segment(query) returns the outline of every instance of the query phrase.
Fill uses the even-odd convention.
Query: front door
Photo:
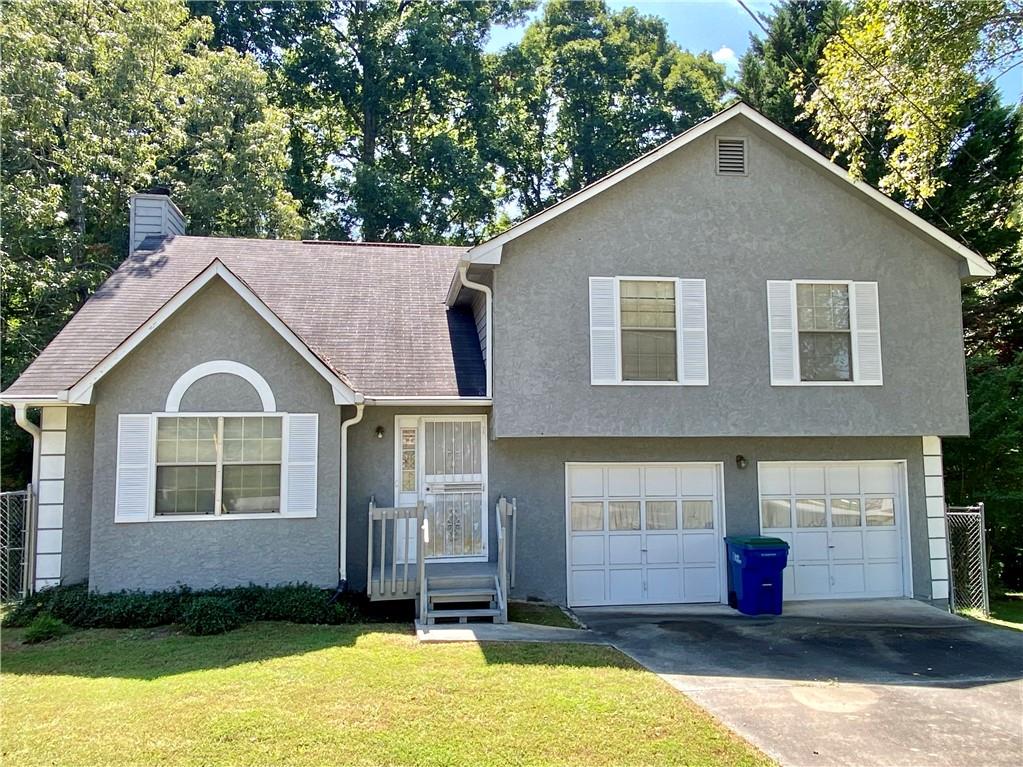
[[[487,524],[485,509],[487,456],[486,415],[471,416],[400,416],[396,418],[395,441],[395,495],[398,506],[412,506],[423,500],[430,533],[425,553],[427,558],[436,561],[486,561],[488,557]],[[416,559],[413,545],[410,560]]]

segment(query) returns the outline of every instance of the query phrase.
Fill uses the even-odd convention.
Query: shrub
[[[243,621],[231,599],[219,596],[198,596],[191,600],[183,610],[181,622],[186,632],[193,635],[212,635],[225,633],[234,629],[241,625]]]
[[[184,587],[160,592],[123,592],[102,594],[92,593],[85,584],[46,589],[28,597],[4,616],[2,625],[10,627],[25,627],[41,614],[47,613],[76,628],[144,628],[181,622],[185,612],[194,601],[202,597],[214,597],[228,601],[241,622],[265,620],[304,623],[343,624],[359,621],[363,613],[360,595],[344,594],[335,599],[332,592],[307,584],[287,585],[275,587],[250,586],[202,591],[192,591]]]
[[[39,613],[28,625],[24,634],[24,642],[30,644],[38,643],[63,636],[72,632],[71,628],[61,620],[47,613]]]

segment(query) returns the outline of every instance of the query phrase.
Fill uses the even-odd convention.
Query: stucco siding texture
[[[507,245],[494,277],[494,423],[497,437],[560,436],[693,436],[962,435],[968,432],[958,261],[842,181],[828,174],[744,118],[729,122],[722,133],[748,138],[748,177],[724,177],[715,174],[715,134],[711,133]],[[588,283],[589,276],[662,276],[706,279],[708,309],[709,386],[590,386]],[[767,280],[828,279],[877,281],[879,287],[884,386],[771,386],[766,296]]]
[[[94,409],[90,407],[68,407],[67,419],[62,530],[61,579],[64,584],[81,583],[89,578],[90,558],[91,518],[94,463]]]
[[[485,392],[484,366],[471,308],[446,309],[445,298],[464,248],[436,246],[329,243],[178,236],[164,239],[150,238],[116,270],[5,393],[11,395],[53,396],[75,384],[185,286],[217,259],[241,279],[308,347],[327,366],[367,396],[482,396]]]
[[[913,589],[916,598],[929,600],[931,591],[921,439],[917,438],[776,438],[608,439],[520,438],[491,441],[490,461],[492,505],[500,494],[517,499],[519,517],[517,531],[517,580],[514,598],[534,597],[565,604],[566,600],[566,508],[565,466],[566,462],[722,462],[724,466],[724,498],[726,529],[721,535],[760,534],[757,461],[905,460],[907,464],[908,502]],[[740,453],[750,462],[745,469],[738,469],[735,459]]]
[[[102,379],[95,390],[95,465],[92,498],[90,586],[99,591],[127,589],[155,590],[184,584],[199,587],[307,582],[326,587],[337,583],[340,450],[340,409],[333,402],[330,386],[317,372],[224,283],[216,279]],[[278,412],[318,413],[317,517],[313,518],[213,519],[114,524],[117,424],[119,414],[163,412],[169,390],[179,376],[198,364],[213,360],[232,360],[252,367],[265,378],[275,395]],[[195,411],[259,411],[259,400],[250,384],[234,376],[218,375],[198,380],[186,393],[181,405]]]

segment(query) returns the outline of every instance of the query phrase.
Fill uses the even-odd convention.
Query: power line
[[[790,53],[782,47],[777,47],[789,60],[796,72],[801,72],[804,76],[828,102],[838,115],[848,123],[871,151],[880,156],[880,152],[852,118],[847,115],[816,79],[803,69]],[[945,233],[958,238],[967,246],[976,251],[976,247],[949,222],[941,212],[937,210],[927,198],[920,194],[919,188],[914,184],[895,166],[890,167],[906,185],[915,192],[918,198],[945,224],[949,231]],[[737,0],[738,3],[771,41],[772,36],[770,31],[761,20],[748,6],[744,0]]]

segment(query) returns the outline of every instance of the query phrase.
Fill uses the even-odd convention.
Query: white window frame
[[[663,276],[614,276],[614,285],[616,349],[616,381],[594,385],[651,386],[666,386],[675,387],[682,386],[682,339],[681,326],[682,322],[680,294],[680,278]],[[624,380],[622,370],[621,286],[622,281],[671,282],[675,287],[675,320],[676,348],[676,379],[672,381],[642,381]]]
[[[276,520],[289,518],[284,509],[287,484],[288,434],[288,414],[283,412],[243,411],[209,411],[207,412],[160,412],[151,414],[150,436],[151,442],[151,470],[149,510],[148,521],[155,522],[184,522],[230,520]],[[196,418],[200,417],[211,418],[232,417],[255,417],[268,418],[277,417],[281,419],[282,435],[281,455],[280,510],[273,512],[234,514],[225,514],[220,512],[223,460],[217,462],[214,514],[188,514],[156,515],[155,503],[157,488],[157,465],[158,421],[162,418]]]
[[[867,382],[857,379],[859,364],[857,345],[857,322],[856,311],[853,300],[853,285],[856,280],[830,279],[789,279],[793,314],[792,319],[795,337],[794,360],[795,381],[787,383],[775,383],[771,385],[782,386],[881,386],[883,382]],[[849,299],[850,323],[849,329],[852,379],[848,381],[805,381],[801,379],[801,369],[799,349],[799,339],[797,289],[798,284],[830,284],[846,286]]]

